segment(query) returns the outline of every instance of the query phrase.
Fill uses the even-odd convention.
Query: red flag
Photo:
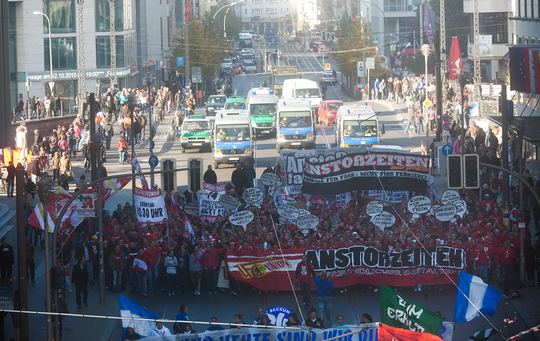
[[[460,49],[459,40],[457,36],[452,37],[452,38],[449,56],[448,58],[449,80],[456,80],[463,71],[463,62]]]
[[[411,331],[395,327],[393,327],[380,323],[378,329],[378,340],[381,341],[442,341],[441,337],[428,333],[426,333]]]

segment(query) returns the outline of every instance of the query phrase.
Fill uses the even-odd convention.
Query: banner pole
[[[102,181],[97,181],[97,192],[96,205],[95,209],[97,210],[96,214],[98,223],[99,239],[99,255],[100,275],[99,279],[100,283],[100,303],[105,305],[105,279],[104,260],[104,256],[103,223],[102,194]]]

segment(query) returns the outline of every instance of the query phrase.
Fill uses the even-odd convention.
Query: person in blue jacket
[[[318,303],[320,317],[327,320],[331,326],[332,321],[331,316],[332,300],[332,296],[334,287],[333,283],[327,276],[326,272],[320,272],[319,276],[315,277],[314,281],[317,288],[316,294]]]

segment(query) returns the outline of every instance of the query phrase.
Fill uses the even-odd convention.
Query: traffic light
[[[161,161],[161,167],[164,172],[161,177],[162,181],[161,189],[165,192],[170,192],[175,191],[177,186],[176,179],[176,172],[173,171],[176,169],[176,161],[171,159],[165,159]]]
[[[461,155],[447,155],[447,185],[449,189],[460,189],[463,187],[462,164],[462,159]]]
[[[477,154],[465,154],[463,159],[464,167],[464,189],[475,189],[479,188],[480,184],[479,157]]]
[[[189,158],[188,161],[188,189],[194,193],[198,191],[202,188],[203,178],[203,160],[200,158]]]

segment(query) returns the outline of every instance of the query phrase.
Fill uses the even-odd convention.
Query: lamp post
[[[49,233],[50,227],[48,223],[47,199],[50,191],[53,185],[51,177],[42,177],[42,179],[37,183],[38,189],[38,196],[42,205],[45,239],[44,237],[45,257],[45,267],[46,289],[46,308],[47,312],[52,312],[51,296],[50,265],[50,256]],[[47,340],[51,340],[52,335],[52,324],[51,315],[47,315]]]
[[[425,100],[429,99],[428,98],[428,80],[427,82],[428,76],[428,58],[431,52],[431,47],[427,44],[423,44],[421,47],[421,51],[424,56],[425,76],[424,74]],[[427,110],[425,110],[425,121],[426,137],[429,137],[429,114]],[[425,107],[422,103],[421,108]]]
[[[52,47],[51,26],[51,24],[50,19],[48,15],[40,11],[35,10],[31,13],[34,15],[40,15],[44,17],[47,21],[48,25],[48,30],[49,52],[49,67],[50,75],[49,86],[51,94],[51,99],[52,101],[54,84],[53,74],[53,70]]]
[[[226,18],[228,13],[231,8],[239,4],[245,3],[244,2],[244,0],[238,0],[240,1],[233,2],[229,4],[225,5],[221,7],[216,11],[212,17],[212,21],[214,21],[217,16],[222,10],[227,9],[224,15],[223,27],[224,37],[225,38],[227,37],[226,28]]]

